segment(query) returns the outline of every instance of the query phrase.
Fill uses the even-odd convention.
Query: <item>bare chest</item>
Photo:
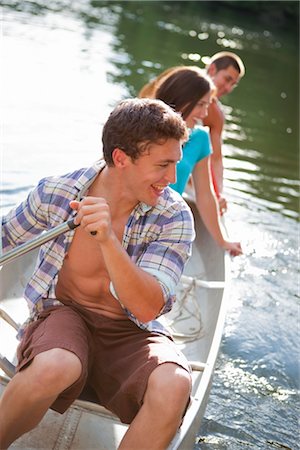
[[[121,309],[119,305],[110,292],[110,280],[107,269],[105,265],[100,246],[97,242],[95,238],[78,227],[75,232],[72,242],[66,255],[61,269],[60,269],[56,291],[57,298],[63,300],[65,299],[74,300],[86,306],[91,307],[109,309]],[[114,231],[120,241],[122,240],[124,225],[114,226]]]

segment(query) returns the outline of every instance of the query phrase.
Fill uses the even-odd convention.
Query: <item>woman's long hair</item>
[[[159,99],[166,103],[182,114],[183,119],[186,119],[200,99],[209,92],[215,92],[215,87],[212,81],[205,71],[195,66],[179,66],[168,69],[151,82],[146,85],[139,93],[139,97],[149,97]]]

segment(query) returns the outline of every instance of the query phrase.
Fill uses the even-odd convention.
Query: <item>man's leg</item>
[[[0,449],[5,449],[20,436],[32,429],[38,424],[51,405],[60,393],[73,384],[80,376],[82,369],[80,359],[72,352],[62,349],[51,349],[51,350],[38,354],[30,365],[15,375],[6,388],[0,400]]]
[[[191,378],[188,372],[176,364],[170,363],[164,363],[156,368],[150,375],[144,399],[143,405],[131,424],[120,445],[119,450],[165,450],[174,436],[181,423],[182,417],[189,399],[191,388]]]

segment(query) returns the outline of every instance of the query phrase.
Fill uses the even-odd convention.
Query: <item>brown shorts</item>
[[[30,324],[27,328],[18,349],[18,372],[29,364],[37,354],[55,348],[63,348],[76,354],[82,363],[82,372],[80,378],[71,386],[61,393],[51,407],[62,414],[80,395],[84,388],[91,388],[95,391],[99,403],[116,414],[122,422],[127,423],[131,422],[141,407],[149,376],[158,365],[168,362],[175,363],[190,372],[189,363],[171,339],[163,335],[142,330],[129,319],[114,320],[87,310],[74,302],[69,302],[63,306],[51,308],[40,314],[38,320]]]

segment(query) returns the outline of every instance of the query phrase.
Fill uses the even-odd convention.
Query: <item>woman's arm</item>
[[[236,256],[242,254],[241,244],[238,242],[232,242],[226,239],[225,233],[221,225],[217,202],[212,186],[211,175],[209,166],[210,161],[208,156],[196,164],[192,174],[195,191],[197,208],[201,216],[206,227],[218,245],[227,250],[232,256]]]

